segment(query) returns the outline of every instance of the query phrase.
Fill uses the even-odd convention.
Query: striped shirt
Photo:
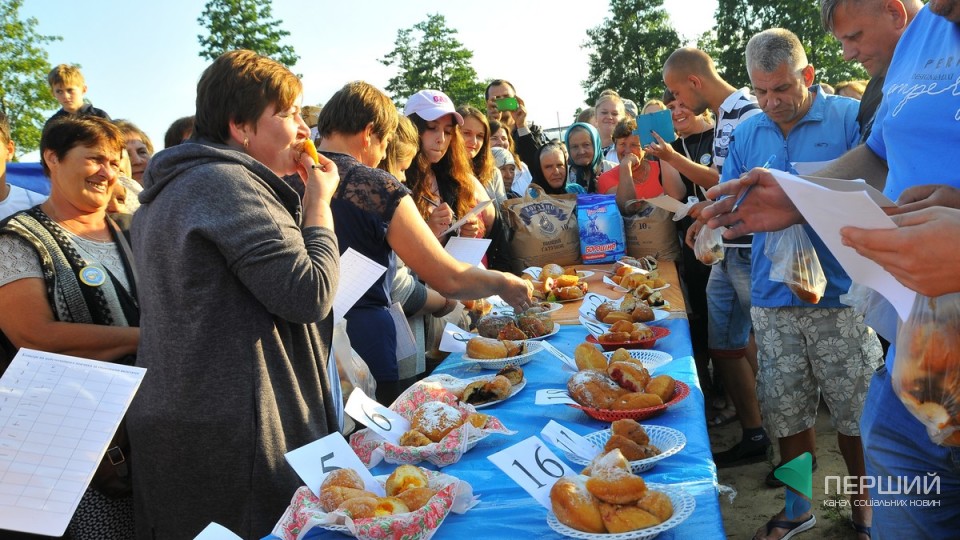
[[[713,162],[718,171],[722,173],[722,166],[728,154],[731,135],[734,130],[740,123],[753,116],[762,112],[755,97],[751,94],[749,89],[745,87],[729,95],[718,108],[713,146],[714,156]],[[724,241],[724,248],[736,248],[751,247],[753,235],[749,234]]]
[[[724,161],[727,156],[730,137],[735,127],[745,120],[756,114],[762,112],[755,97],[751,94],[749,89],[745,87],[733,93],[725,99],[716,112],[717,119],[715,127],[714,146],[714,157],[713,162],[721,173]]]

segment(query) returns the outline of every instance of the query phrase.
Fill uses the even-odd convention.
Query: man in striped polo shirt
[[[724,242],[724,259],[712,268],[707,287],[708,315],[708,336],[710,352],[727,393],[733,402],[743,430],[742,441],[730,449],[713,454],[718,467],[731,467],[765,460],[771,444],[763,428],[756,392],[757,359],[754,347],[748,355],[751,328],[750,307],[751,269],[751,239],[750,235]],[[710,108],[716,116],[713,162],[721,172],[732,133],[738,124],[761,111],[747,87],[737,90],[719,75],[710,56],[696,48],[680,48],[673,52],[664,63],[663,78],[666,86],[675,96],[678,102],[699,115]],[[689,244],[703,223],[696,223],[687,231]],[[700,207],[689,214],[696,219]]]

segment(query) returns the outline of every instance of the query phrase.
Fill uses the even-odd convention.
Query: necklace
[[[698,139],[694,147],[694,151],[692,154],[687,144],[687,140],[692,139],[693,135],[681,138],[682,145],[685,153],[688,158],[695,163],[698,163],[705,166],[709,166],[710,161],[712,161],[712,151],[709,155],[704,152],[703,143],[708,130],[701,131],[698,135]],[[708,156],[708,160],[707,163],[703,163],[704,156]]]
[[[76,230],[67,224],[65,220],[62,220],[59,216],[53,209],[52,205],[47,205],[49,208],[42,208],[43,211],[53,218],[54,222],[59,226],[74,235],[87,240],[102,243],[112,241],[112,237],[106,239],[94,237]],[[107,233],[109,236],[109,230],[104,229]]]

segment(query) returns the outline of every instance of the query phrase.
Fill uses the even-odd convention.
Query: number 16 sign
[[[533,436],[500,452],[491,455],[487,458],[507,474],[512,479],[547,509],[552,508],[549,496],[550,489],[561,476],[577,475],[546,446],[537,436]]]

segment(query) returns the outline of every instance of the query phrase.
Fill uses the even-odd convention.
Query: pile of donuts
[[[335,470],[326,477],[321,485],[319,500],[321,508],[326,512],[342,512],[355,520],[396,515],[415,511],[426,505],[437,492],[429,487],[429,481],[425,472],[421,468],[411,465],[401,465],[390,474],[385,484],[386,497],[381,497],[366,490],[363,481],[357,472],[352,469],[346,468]]]
[[[526,353],[526,347],[523,341],[517,341],[504,339],[488,338],[479,336],[471,338],[467,343],[466,348],[466,355],[474,360],[496,360],[520,355]]]
[[[533,294],[535,298],[549,302],[572,300],[583,298],[588,289],[587,283],[581,280],[575,267],[562,267],[558,264],[550,263],[543,266],[538,280],[527,274],[523,274],[522,277],[532,282],[534,289]]]
[[[628,461],[620,451],[616,449],[599,456],[582,475],[561,477],[551,488],[550,495],[552,509],[558,521],[574,529],[589,533],[622,533],[651,527],[669,520],[674,511],[670,498],[664,493],[647,489],[644,479],[631,473]]]
[[[661,450],[654,445],[650,444],[650,438],[641,424],[631,419],[615,420],[611,425],[611,435],[604,447],[604,455],[614,450],[619,450],[628,461],[637,461],[647,459],[660,454]],[[593,464],[586,469],[590,470]]]
[[[460,401],[474,405],[479,405],[505,399],[510,396],[514,386],[518,385],[523,381],[524,375],[522,368],[512,365],[508,365],[498,371],[494,377],[474,381],[467,385],[458,395]]]
[[[666,283],[659,275],[658,270],[645,271],[635,267],[627,265],[623,265],[618,268],[610,278],[613,282],[626,289],[634,289],[642,285],[646,285],[654,289],[666,286]]]
[[[439,401],[428,401],[419,406],[414,412],[411,422],[411,429],[403,434],[398,442],[403,446],[420,447],[439,442],[451,432],[466,423],[470,424],[479,429],[484,429],[490,416],[475,412],[465,414],[453,406]]]
[[[676,390],[676,381],[668,375],[651,376],[641,361],[634,358],[624,349],[619,349],[612,354],[609,363],[605,355],[589,342],[583,342],[575,348],[574,359],[579,371],[570,377],[567,386],[570,397],[580,405],[596,409],[621,410],[636,410],[659,406],[671,400]]]
[[[516,316],[503,314],[495,315],[488,315],[480,319],[476,326],[477,333],[482,337],[504,340],[524,340],[543,336],[553,332],[555,324],[551,316],[539,312],[542,308],[535,306]]]
[[[613,324],[620,321],[629,322],[649,322],[655,320],[655,315],[651,307],[645,302],[638,302],[635,297],[627,295],[618,305],[611,302],[604,302],[597,306],[595,310],[595,318],[599,321],[608,324]]]

